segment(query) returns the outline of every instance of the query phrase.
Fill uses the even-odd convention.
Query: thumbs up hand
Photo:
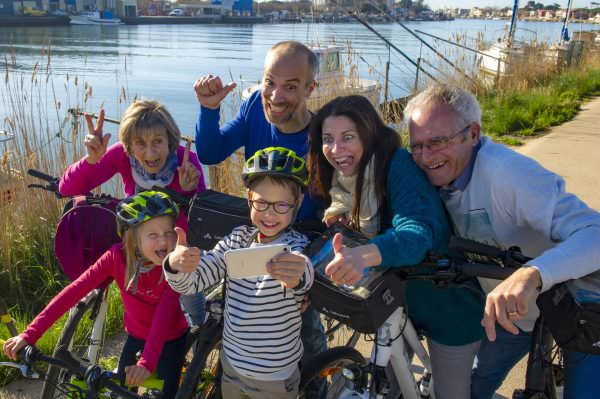
[[[210,109],[215,109],[219,108],[222,101],[236,86],[236,83],[232,82],[226,85],[223,84],[219,76],[207,75],[195,81],[194,86],[194,90],[199,103],[203,106]]]
[[[333,238],[332,243],[333,250],[335,255],[333,260],[325,267],[325,272],[336,284],[352,285],[356,283],[361,279],[364,269],[373,266],[377,266],[382,262],[381,254],[375,244],[369,244],[351,248],[344,246],[342,242],[342,237],[341,233],[337,233]]]
[[[169,255],[169,265],[171,269],[181,272],[190,273],[197,269],[200,259],[201,252],[199,248],[187,246],[187,237],[185,231],[179,227],[175,227],[175,231],[177,235],[177,242],[174,250]]]

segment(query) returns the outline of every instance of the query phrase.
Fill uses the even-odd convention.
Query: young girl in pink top
[[[185,147],[180,145],[181,134],[173,118],[163,105],[153,100],[134,100],[124,113],[119,126],[119,142],[108,147],[111,134],[103,134],[104,110],[100,110],[96,127],[94,127],[90,114],[85,116],[89,132],[84,139],[87,155],[69,167],[62,177],[59,186],[60,193],[65,196],[84,195],[110,179],[117,173],[121,175],[125,195],[130,196],[138,192],[152,189],[154,185],[172,189],[188,197],[206,189],[201,167],[196,154],[190,151],[190,143]],[[200,325],[204,319],[204,296],[201,294],[193,296],[182,296],[181,301],[191,320],[191,324]],[[176,224],[187,232],[187,216],[182,214]]]
[[[124,323],[128,337],[119,360],[119,372],[126,372],[126,384],[139,385],[155,371],[158,377],[165,381],[163,398],[173,398],[177,391],[181,369],[184,361],[187,332],[187,323],[179,305],[179,295],[171,289],[162,274],[161,262],[175,246],[176,238],[174,231],[175,220],[178,216],[178,208],[166,194],[149,190],[123,200],[117,207],[117,217],[119,232],[123,239],[122,243],[114,245],[77,279],[59,293],[20,335],[10,338],[3,347],[4,353],[13,360],[21,348],[29,344],[34,345],[43,334],[65,313],[89,292],[102,284],[107,278],[112,277],[119,287],[124,307]],[[143,350],[141,358],[136,362],[135,356],[139,350]]]

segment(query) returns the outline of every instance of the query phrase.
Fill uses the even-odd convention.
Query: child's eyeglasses
[[[285,214],[289,212],[293,208],[295,204],[290,204],[286,202],[269,202],[261,199],[259,200],[249,200],[249,202],[254,209],[260,212],[265,212],[271,205],[274,211],[279,214]]]

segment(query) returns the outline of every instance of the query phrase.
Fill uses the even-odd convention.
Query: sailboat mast
[[[568,0],[565,16],[563,21],[563,25],[561,31],[561,36],[560,40],[563,44],[570,40],[569,36],[568,31],[569,18],[572,5],[572,4],[571,0]]]
[[[518,0],[515,0],[513,6],[511,21],[507,39],[507,47],[511,48],[516,28],[516,23],[518,4]]]

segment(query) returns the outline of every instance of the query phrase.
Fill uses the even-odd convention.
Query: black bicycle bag
[[[207,190],[203,192],[196,194],[192,200],[188,216],[188,244],[206,250],[211,250],[223,238],[230,234],[235,227],[243,225],[251,225],[250,213],[247,200],[245,198],[237,197],[211,190]]]
[[[336,225],[311,243],[304,253],[310,257],[315,271],[315,279],[312,287],[309,292],[311,304],[320,312],[347,325],[357,331],[364,333],[374,333],[396,309],[404,304],[405,292],[405,284],[392,269],[380,268],[371,268],[355,286],[341,286],[334,283],[324,272],[325,268],[334,257],[332,238],[339,230],[343,235],[343,244],[349,247],[361,245],[367,243],[367,238],[340,225]]]
[[[600,355],[600,272],[596,272],[579,279],[567,281],[556,285],[546,292],[539,295],[537,303],[544,321],[549,328],[557,344],[563,348],[589,354]]]

